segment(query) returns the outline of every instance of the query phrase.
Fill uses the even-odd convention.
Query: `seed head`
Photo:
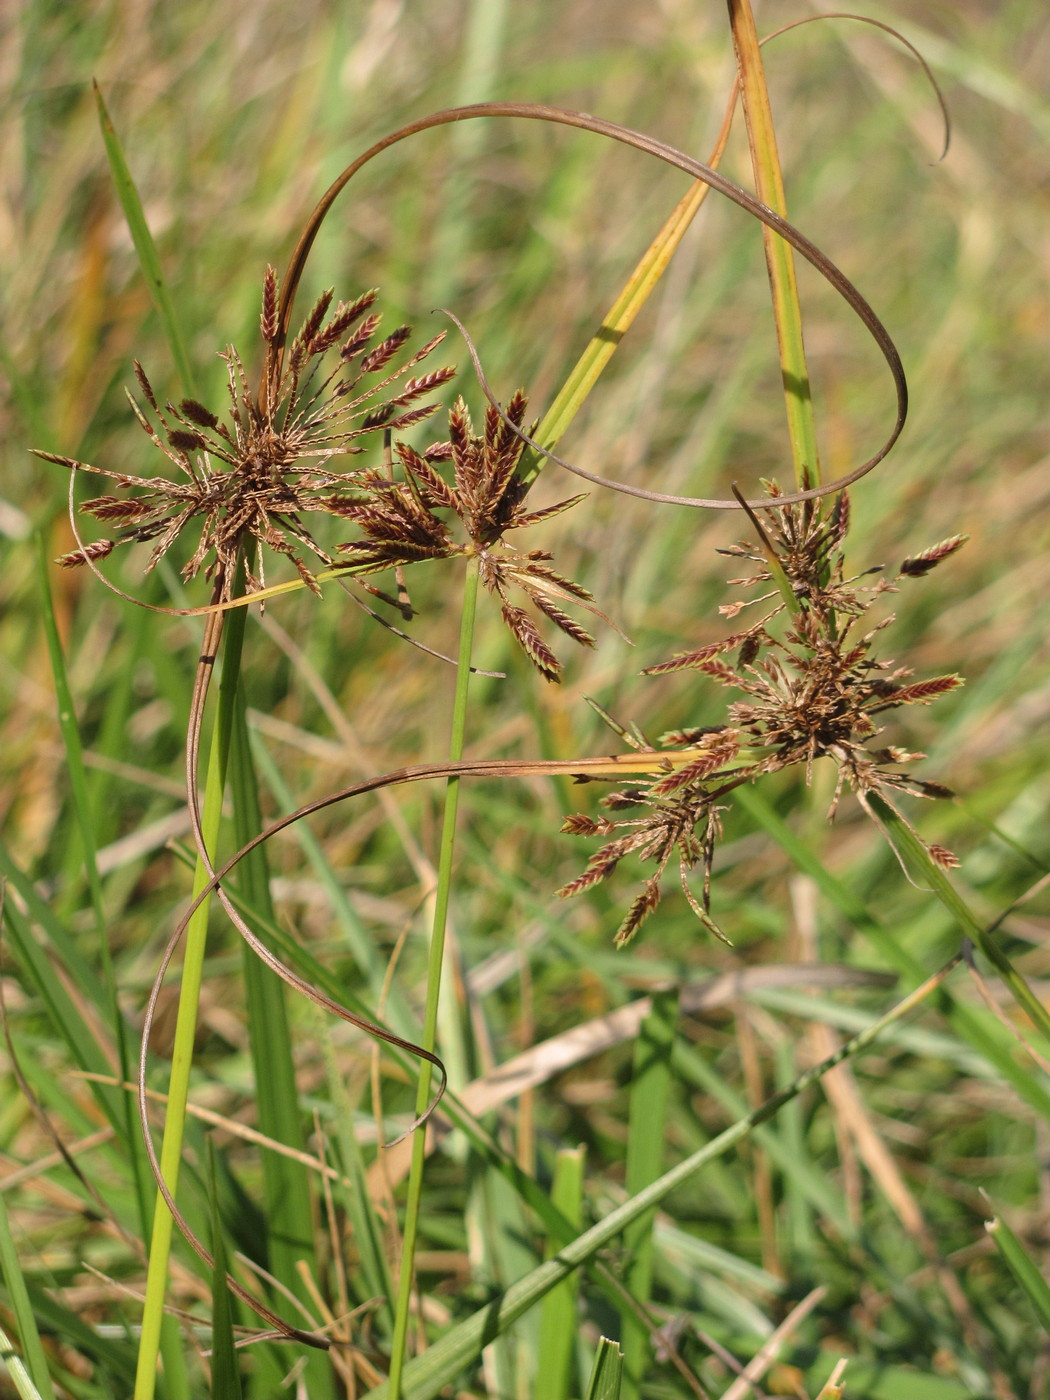
[[[547,680],[559,681],[562,667],[528,610],[511,600],[510,589],[515,587],[540,614],[580,645],[594,647],[594,637],[565,610],[564,604],[579,606],[608,622],[588,591],[551,567],[551,554],[536,549],[522,554],[505,542],[505,534],[549,519],[584,499],[581,494],[546,508],[528,512],[525,505],[529,484],[517,474],[523,443],[490,406],[486,414],[484,433],[476,436],[466,405],[459,398],[449,414],[449,439],[421,453],[403,442],[395,447],[405,477],[400,481],[386,480],[374,473],[368,480],[370,499],[341,501],[340,512],[360,527],[364,537],[341,545],[341,553],[355,573],[367,573],[424,560],[464,556],[478,559],[481,583],[501,600],[501,616],[527,657]],[[519,428],[523,423],[528,400],[519,391],[506,407],[507,418]],[[449,512],[460,521],[461,530],[455,533],[438,512]],[[452,460],[453,480],[447,481],[435,464]]]
[[[725,727],[686,727],[662,736],[661,749],[700,749],[698,754],[667,761],[670,771],[603,799],[606,809],[643,808],[643,815],[589,826],[583,816],[572,817],[562,830],[582,835],[615,835],[592,856],[585,871],[558,893],[570,896],[609,876],[626,854],[657,860],[657,871],[631,906],[617,940],[631,936],[659,902],[658,881],[671,855],[677,850],[684,891],[698,917],[717,934],[708,912],[711,859],[718,832],[718,805],[737,785],[801,764],[808,780],[815,761],[830,757],[839,772],[828,818],[833,818],[845,784],[863,800],[874,791],[887,803],[896,791],[932,798],[951,796],[949,789],[900,771],[900,766],[924,757],[895,746],[873,748],[884,712],[907,705],[926,705],[963,684],[957,675],[910,682],[911,671],[875,655],[875,640],[893,620],[892,615],[864,629],[865,616],[875,600],[894,587],[883,579],[863,585],[860,577],[846,578],[842,547],[849,521],[849,504],[844,494],[828,512],[807,501],[774,511],[758,545],[742,543],[721,552],[754,561],[758,568],[744,583],[764,590],[752,602],[771,603],[770,611],[745,630],[689,650],[645,669],[648,676],[692,670],[744,696],[727,705]],[[960,546],[964,538],[956,536],[904,562],[896,579],[921,576]],[[685,876],[699,860],[704,864],[705,888],[702,902],[691,895]],[[958,862],[944,847],[929,845],[930,858],[947,869]],[[792,607],[780,586],[768,589],[780,572],[789,580]],[[750,604],[743,599],[719,610],[736,617]],[[736,650],[735,666],[721,658]]]
[[[373,345],[381,317],[370,311],[378,293],[372,289],[350,303],[340,302],[329,317],[333,292],[323,293],[292,343],[281,379],[258,398],[251,393],[241,357],[232,346],[221,353],[227,367],[228,412],[225,421],[193,398],[161,407],[143,368],[135,361],[135,372],[147,409],[128,396],[141,428],[174,468],[174,477],[137,477],[50,453],[36,453],[48,461],[108,478],[135,495],[98,497],[81,507],[89,514],[122,527],[118,535],[70,552],[58,561],[67,568],[101,558],[123,543],[156,541],[146,567],[152,570],[187,528],[200,532],[182,574],[194,578],[207,561],[206,577],[218,576],[222,599],[232,596],[237,556],[243,549],[249,591],[264,587],[263,545],[291,560],[308,586],[318,588],[302,554],[332,563],[301,517],[308,513],[338,513],[333,496],[363,487],[368,475],[360,469],[334,470],[334,462],[365,450],[360,441],[380,428],[393,433],[430,416],[438,405],[421,401],[454,376],[449,366],[407,379],[408,372],[433,352],[444,337],[438,335],[396,368],[387,368],[411,332],[405,326]],[[263,342],[269,345],[277,334],[277,278],[269,267],[264,280],[260,324]],[[334,365],[326,368],[325,357],[335,349]]]

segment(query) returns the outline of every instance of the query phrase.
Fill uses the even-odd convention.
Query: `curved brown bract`
[[[889,332],[855,285],[807,236],[753,195],[707,165],[672,146],[637,131],[589,114],[540,104],[491,102],[443,110],[403,126],[373,145],[341,173],[316,206],[292,254],[282,285],[277,333],[267,352],[259,389],[260,399],[273,395],[279,383],[284,350],[296,291],[317,233],[339,194],[359,170],[388,148],[416,134],[443,125],[484,117],[508,117],[551,122],[593,132],[651,155],[710,185],[781,236],[824,277],[858,316],[877,345],[890,371],[896,396],[896,418],[890,433],[878,451],[849,473],[823,486],[778,497],[781,506],[836,493],[868,474],[887,455],[900,436],[908,411],[908,391],[903,365]],[[572,466],[517,430],[532,448],[589,481],[657,502],[709,509],[741,509],[736,499],[682,497],[628,486]],[[748,500],[752,509],[770,509],[769,497]],[[482,386],[491,404],[496,399],[481,376]],[[476,370],[481,364],[472,350]]]

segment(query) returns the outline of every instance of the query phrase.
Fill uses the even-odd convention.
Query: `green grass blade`
[[[34,1396],[39,1400],[55,1400],[55,1395],[32,1307],[19,1264],[18,1255],[12,1235],[5,1196],[0,1191],[0,1267],[25,1360],[23,1365],[6,1336],[2,1337],[2,1356],[21,1396]],[[20,1385],[18,1371],[23,1373]]]
[[[233,1314],[230,1294],[226,1283],[227,1265],[227,1254],[219,1207],[219,1198],[215,1176],[214,1146],[210,1138],[208,1144],[208,1174],[211,1205],[211,1250],[214,1261],[212,1273],[212,1340],[211,1344],[212,1400],[242,1400],[242,1388],[233,1331]]]
[[[635,1045],[629,1109],[625,1185],[631,1197],[658,1178],[663,1165],[667,1109],[672,1078],[671,1057],[678,1022],[679,998],[677,987],[653,992],[651,1013],[643,1020]],[[643,1307],[649,1302],[652,1280],[654,1214],[650,1213],[634,1222],[623,1234],[627,1260],[624,1283],[633,1300]],[[621,1339],[623,1346],[624,1393],[628,1400],[640,1395],[641,1379],[650,1357],[650,1335],[635,1310],[625,1310],[621,1315]]]
[[[340,1183],[348,1225],[356,1248],[365,1296],[382,1300],[377,1315],[385,1329],[392,1324],[394,1304],[394,1286],[384,1248],[382,1225],[369,1192],[363,1154],[355,1132],[353,1108],[337,1061],[333,1042],[322,1014],[318,1010],[316,1018],[318,1025],[317,1032],[324,1056],[329,1095],[334,1109],[334,1130],[338,1141],[342,1169],[348,1183]]]
[[[913,829],[892,806],[874,794],[868,797],[869,804],[889,834],[894,846],[907,858],[922,880],[927,881],[939,900],[958,922],[997,971],[1020,1007],[1027,1012],[1034,1024],[1050,1042],[1050,1015],[1024,978],[1016,969],[989,932],[973,913],[952,884],[944,869],[933,860],[927,848]]]
[[[576,1390],[572,1382],[578,1330],[578,1279],[569,1277],[547,1294],[541,1307],[534,1393],[534,1400],[566,1400]],[[551,1201],[578,1233],[581,1223],[585,1152],[582,1147],[558,1150],[551,1190]],[[558,1241],[549,1238],[545,1258],[551,1258],[557,1251]]]
[[[65,752],[66,766],[76,823],[83,850],[83,866],[99,939],[99,955],[108,993],[115,1000],[112,963],[105,931],[101,883],[97,865],[93,818],[88,791],[78,724],[56,620],[48,570],[49,564],[46,543],[42,532],[36,531],[38,581],[41,594],[42,614],[58,708],[58,724]]]
[[[249,1036],[255,1084],[258,1128],[267,1136],[301,1152],[304,1141],[284,983],[245,944],[243,954]],[[313,1238],[312,1183],[309,1172],[301,1162],[267,1150],[262,1154],[264,1210],[266,1219],[269,1268],[274,1276],[307,1304],[310,1298],[298,1269],[301,1260],[315,1280],[318,1272]],[[239,686],[232,710],[229,774],[235,845],[245,845],[263,825],[246,721],[243,687]],[[249,921],[256,910],[267,923],[277,922],[270,893],[268,861],[263,847],[256,847],[238,867],[238,887],[250,910]],[[321,1400],[334,1394],[331,1367],[324,1354],[314,1351],[306,1357],[306,1372],[311,1395]]]
[[[780,1130],[771,1127],[755,1129],[755,1142],[764,1150],[796,1192],[824,1217],[832,1222],[837,1232],[846,1239],[855,1235],[843,1196],[828,1180],[827,1175],[806,1156],[801,1156],[785,1140]],[[730,1114],[741,1116],[746,1113],[746,1100],[707,1061],[691,1044],[679,1039],[674,1048],[674,1060],[677,1073],[687,1082],[695,1084],[722,1104]]]
[[[986,1222],[985,1228],[1014,1277],[1029,1299],[1044,1331],[1050,1335],[1050,1285],[1017,1236],[997,1213],[992,1220]]]
[[[592,1371],[585,1394],[585,1400],[619,1400],[625,1364],[624,1354],[617,1343],[603,1336],[599,1342]]]
[[[862,901],[830,872],[810,849],[778,815],[764,797],[752,788],[740,788],[734,794],[734,801],[750,813],[785,851],[804,873],[808,874],[831,902],[880,952],[912,985],[917,985],[926,974],[922,966],[870,912]],[[935,993],[935,1004],[957,1033],[990,1063],[1024,1100],[1045,1117],[1050,1116],[1050,1092],[1042,1077],[1016,1061],[1013,1044],[999,1025],[986,1015],[956,1000],[946,987]]]
[[[159,256],[147,223],[139,194],[98,86],[94,84],[94,91],[102,135],[113,180],[133,242],[142,272],[161,323],[177,372],[187,395],[192,397],[196,395],[195,378],[185,345],[170,289],[164,276]]]
[[[37,564],[42,603],[42,613],[58,707],[58,716],[76,822],[83,851],[83,859],[97,935],[98,957],[106,989],[107,1011],[116,1047],[120,1076],[124,1082],[130,1081],[132,1058],[130,1053],[128,1027],[119,1002],[105,916],[94,832],[95,820],[89,795],[78,724],[56,620],[48,572],[48,560],[43,533],[37,532]],[[138,1131],[133,1100],[125,1094],[122,1098],[123,1136],[130,1159],[143,1238],[148,1231],[149,1221],[148,1169]]]
[[[800,490],[820,483],[820,472],[815,425],[795,272],[793,248],[765,224],[763,236],[773,304],[789,430],[797,484]],[[784,217],[788,216],[775,132],[760,47],[749,0],[728,0],[753,171],[759,199]]]
[[[8,846],[0,838],[0,872],[18,894],[25,907],[27,921],[38,926],[46,935],[56,961],[63,967],[84,997],[91,1002],[103,1017],[107,1014],[109,1007],[105,985],[98,976],[94,964],[83,955],[69,929],[64,922],[41,896],[35,884],[16,862]]]
[[[9,1377],[20,1400],[48,1400],[53,1392],[43,1396],[34,1384],[30,1374],[6,1332],[0,1327],[0,1364]]]
[[[431,1400],[451,1381],[476,1360],[483,1348],[537,1304],[550,1290],[618,1237],[629,1225],[652,1210],[672,1192],[743,1139],[836,1065],[856,1054],[872,1042],[886,1026],[912,1010],[936,987],[939,979],[934,978],[916,990],[864,1032],[848,1041],[836,1054],[798,1077],[793,1083],[728,1128],[566,1246],[552,1260],[545,1262],[458,1326],[454,1327],[403,1369],[403,1392],[407,1400]],[[368,1392],[369,1400],[388,1400],[392,1392],[388,1381]]]
[[[17,956],[25,974],[43,1002],[53,1026],[65,1041],[78,1068],[109,1078],[112,1074],[112,1066],[33,932],[31,924],[9,898],[5,903],[3,914]],[[123,1136],[126,1123],[121,1092],[107,1084],[92,1082],[92,1091],[118,1135]],[[11,873],[21,874],[13,865],[5,848],[0,844],[0,867],[17,888]]]

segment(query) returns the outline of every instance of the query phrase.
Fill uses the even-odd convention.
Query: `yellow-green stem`
[[[446,787],[433,924],[428,964],[427,991],[421,1045],[430,1052],[435,1050],[437,1019],[459,795],[459,778],[451,777]],[[400,1400],[411,1299],[415,1253],[425,1154],[425,1126],[418,1127],[414,1135],[412,1159],[408,1182],[399,1279],[388,1386],[392,1400]],[[457,672],[450,741],[450,761],[460,761],[464,746],[470,667],[479,580],[477,560],[470,561],[465,582]],[[425,1060],[420,1067],[416,1104],[417,1117],[426,1110],[431,1097],[432,1065]]]
[[[161,1173],[173,1197],[177,1190],[182,1153],[210,903],[209,897],[196,910],[187,928],[164,1131],[160,1159]],[[173,1221],[165,1201],[158,1194],[154,1214],[134,1395],[134,1400],[151,1400],[155,1392],[173,1226]],[[217,844],[229,749],[231,709],[221,704],[211,744],[201,822],[205,849],[214,856]],[[235,695],[246,609],[234,610],[226,626],[222,690],[223,698]],[[208,882],[209,876],[202,860],[198,859],[193,884],[194,899]],[[222,631],[222,614],[216,614],[215,624],[207,629],[205,646],[217,647]]]
[[[792,246],[763,224],[763,236],[774,311],[790,438],[798,487],[805,490],[820,483],[820,472],[810,382],[807,368]],[[786,202],[774,126],[756,28],[749,0],[727,0],[753,169],[758,197],[777,213],[787,218]]]

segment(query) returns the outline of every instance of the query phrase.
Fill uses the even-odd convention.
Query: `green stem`
[[[421,1046],[434,1052],[446,926],[449,903],[459,789],[459,777],[449,778],[446,788],[433,924],[428,964],[427,990]],[[408,1182],[399,1279],[388,1387],[391,1400],[400,1400],[410,1309],[414,1262],[425,1155],[425,1124],[414,1133],[412,1159]],[[459,762],[463,753],[473,637],[479,579],[477,560],[471,560],[465,583],[450,744],[450,761]],[[416,1104],[417,1117],[425,1112],[431,1097],[432,1065],[425,1060],[420,1067]]]
[[[1034,1024],[1050,1042],[1050,1014],[1023,977],[998,945],[992,933],[979,921],[950,881],[944,869],[933,860],[922,841],[894,807],[875,794],[870,794],[867,801],[888,832],[894,844],[921,872],[922,878],[928,881],[937,897],[995,969],[1021,1008],[1026,1011]]]
[[[187,928],[165,1124],[160,1159],[162,1175],[173,1197],[177,1190],[186,1120],[186,1113],[207,933],[210,896],[195,912]],[[219,707],[211,744],[201,822],[205,848],[213,857],[217,844],[232,728],[233,702],[236,691],[247,610],[234,609],[226,625]],[[158,1193],[154,1214],[134,1396],[134,1400],[152,1400],[155,1390],[173,1226],[172,1216]],[[223,629],[223,614],[213,614],[206,630],[205,650],[216,648]],[[198,859],[192,893],[196,897],[208,882],[209,874],[202,860]]]
[[[608,1246],[638,1218],[653,1210],[673,1191],[768,1120],[831,1069],[864,1050],[884,1029],[919,1005],[939,985],[952,966],[951,962],[878,1020],[843,1045],[839,1050],[788,1085],[563,1247],[555,1257],[543,1263],[441,1337],[405,1369],[412,1400],[431,1400],[472,1364],[494,1337],[502,1335],[561,1281]],[[388,1380],[368,1392],[367,1400],[394,1400],[394,1392]]]
[[[821,482],[810,382],[804,346],[801,314],[796,281],[793,248],[764,223],[763,234],[778,342],[788,424],[798,488],[804,490]],[[756,188],[759,198],[781,216],[787,218],[786,202],[773,121],[755,24],[749,0],[727,0]]]

